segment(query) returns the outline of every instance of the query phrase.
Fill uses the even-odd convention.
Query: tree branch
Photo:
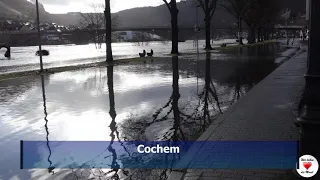
[[[235,13],[235,12],[230,9],[228,8],[230,7],[228,7],[223,4],[219,3],[216,4],[222,7],[232,15],[236,18],[240,17]]]
[[[200,6],[203,10],[205,12],[206,11],[205,8],[204,2],[201,0],[196,0],[199,2]]]
[[[158,116],[162,111],[164,109],[168,107],[172,101],[173,96],[172,94],[168,101],[163,107],[156,111],[154,115],[153,116],[153,120],[151,121],[155,121],[158,117]]]
[[[212,0],[212,2],[210,6],[211,11],[210,18],[211,20],[212,18],[217,6],[217,0]]]
[[[163,0],[163,1],[166,5],[168,8],[171,14],[172,9],[171,11],[171,7],[167,0]]]

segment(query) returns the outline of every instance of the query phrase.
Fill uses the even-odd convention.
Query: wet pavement
[[[304,74],[307,70],[307,48],[305,47],[297,52],[291,59],[287,61],[265,78],[233,106],[215,121],[197,140],[205,143],[213,141],[245,141],[288,142],[293,141],[295,142],[299,140],[299,128],[295,126],[294,119],[299,117],[299,104],[305,84]],[[210,165],[215,163],[213,158],[208,157],[213,153],[205,153],[213,151],[213,147],[209,148],[206,145],[198,146],[185,156],[189,158],[181,158],[185,161],[188,161],[189,167],[183,172],[174,170],[169,179],[170,180],[259,180],[301,179],[298,175],[294,176],[295,168],[289,170],[284,166],[278,169],[244,168],[227,169],[223,168],[201,169],[196,169],[192,167],[196,164],[201,164],[205,167],[209,167]],[[226,148],[221,151],[214,154],[218,157],[223,157],[217,162],[233,165],[227,160],[230,155],[224,153],[229,149]],[[264,147],[264,149],[275,154],[281,150],[280,148]],[[276,159],[277,164],[282,164],[286,161],[282,159],[286,156],[281,156]],[[273,159],[270,157],[259,158],[260,162],[267,164],[266,160]],[[283,150],[286,155],[290,154],[290,150]],[[256,162],[245,161],[246,164],[255,164]],[[294,157],[294,163],[290,162],[294,167],[296,162]]]
[[[0,148],[0,153],[7,156],[0,156],[0,179],[8,179],[16,177],[22,179],[70,179],[71,170],[56,170],[53,176],[45,170],[19,170],[19,146],[20,140],[64,141],[71,140],[75,141],[122,140],[196,140],[216,118],[220,114],[226,110],[279,65],[277,59],[285,49],[272,45],[262,45],[255,48],[245,48],[240,51],[236,49],[206,54],[167,58],[156,59],[143,63],[136,62],[127,65],[91,68],[82,70],[65,72],[42,76],[31,76],[0,81]],[[163,170],[144,171],[140,170],[130,171],[133,180],[151,176],[157,179],[165,179],[167,175]],[[38,149],[43,156],[50,156],[50,142],[48,147]],[[122,179],[127,176],[123,173],[117,172]],[[94,172],[87,170],[86,174]]]

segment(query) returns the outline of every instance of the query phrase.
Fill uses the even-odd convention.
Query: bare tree
[[[246,14],[252,10],[254,6],[259,0],[221,0],[219,4],[221,6],[226,10],[238,20],[238,31],[240,35],[242,33],[242,21]],[[239,44],[242,45],[243,43],[242,35],[239,36]]]
[[[177,3],[176,0],[171,0],[169,4],[168,0],[163,0],[163,1],[166,5],[167,6],[169,11],[171,15],[171,20],[172,38],[172,48],[171,53],[173,54],[177,54],[179,53],[178,48],[178,43],[179,39],[178,34],[178,15],[179,11],[177,7]]]
[[[277,1],[275,0],[270,0],[266,1],[260,0],[259,5],[259,10],[260,18],[258,24],[260,28],[258,31],[258,39],[260,39],[260,41],[267,40],[269,39],[269,35],[272,34],[273,27],[277,20],[277,15],[280,11],[281,7],[277,6]]]
[[[90,4],[90,8],[92,9],[92,13],[81,13],[81,16],[80,27],[87,30],[91,35],[92,39],[96,46],[96,48],[101,48],[101,44],[102,44],[105,37],[108,38],[108,34],[110,34],[110,47],[111,45],[111,29],[110,31],[107,35],[102,31],[104,28],[109,29],[106,27],[110,27],[110,29],[114,28],[118,26],[119,22],[118,16],[113,16],[110,25],[105,21],[105,15],[102,13],[105,8],[105,4]]]
[[[211,50],[212,48],[210,43],[211,37],[211,20],[215,11],[217,5],[217,1],[219,0],[197,0],[197,1],[204,12],[205,16],[205,20],[204,18],[205,24],[205,30],[206,40],[205,49],[207,50]]]
[[[227,33],[232,35],[232,37],[233,35],[235,39],[239,39],[238,28],[239,27],[234,26],[230,25],[232,26],[228,26],[227,29]]]
[[[258,38],[258,42],[265,40],[267,40],[272,32],[271,32],[273,28],[272,27],[276,21],[277,15],[280,11],[280,7],[278,6],[277,5],[276,0],[267,0],[269,1],[262,0],[258,0],[253,6],[252,10],[247,12],[244,17],[245,22],[246,22],[249,27],[249,30],[248,43],[253,44]],[[257,33],[257,38],[256,36]]]
[[[85,29],[88,30],[92,37],[92,39],[96,46],[96,48],[101,48],[101,35],[100,31],[103,27],[104,21],[104,17],[102,13],[101,15],[101,11],[104,7],[104,5],[102,4],[91,4],[90,7],[93,11],[92,13],[81,13],[81,19],[80,26]]]

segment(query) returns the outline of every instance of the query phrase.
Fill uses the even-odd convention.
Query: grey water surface
[[[130,176],[134,179],[150,179],[151,175],[155,179],[166,179],[165,170],[126,170],[119,171],[115,169],[110,173],[101,175],[102,170],[86,170],[84,174],[76,170],[64,170],[54,169],[54,153],[51,152],[55,145],[50,146],[50,141],[105,141],[148,140],[196,140],[214,119],[225,111],[279,65],[276,60],[286,49],[273,45],[262,45],[254,48],[235,49],[196,55],[189,55],[178,57],[169,57],[157,58],[143,62],[135,62],[126,65],[90,68],[41,76],[30,76],[0,81],[0,178],[5,180],[12,179],[88,179],[92,176],[102,176],[107,179],[112,177],[122,179]],[[28,141],[48,141],[48,147],[39,147],[39,151],[43,156],[48,157],[48,170],[35,169],[29,170],[20,170],[20,140]]]

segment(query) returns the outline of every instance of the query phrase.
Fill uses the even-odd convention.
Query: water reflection
[[[182,120],[180,116],[180,112],[178,104],[179,104],[180,93],[179,92],[179,60],[177,56],[173,56],[172,59],[172,65],[173,77],[172,90],[173,88],[172,95],[172,108],[174,116],[174,124],[172,130],[173,128],[172,140],[176,141],[179,140],[183,140],[185,139],[184,134],[181,128],[180,124],[180,120]],[[179,137],[178,131],[179,132],[181,137]]]
[[[111,166],[112,170],[108,173],[114,172],[113,176],[112,174],[112,179],[118,180],[119,178],[118,172],[120,167],[120,166],[117,161],[117,155],[116,151],[112,146],[116,136],[120,142],[119,135],[119,133],[117,129],[116,119],[115,100],[114,92],[113,77],[113,66],[108,66],[107,69],[108,86],[109,96],[109,104],[110,108],[109,113],[112,120],[109,126],[111,131],[110,136],[111,138],[110,143],[108,147],[108,151],[111,152],[112,156],[112,162]]]
[[[211,121],[212,115],[211,117],[210,112],[217,110],[218,110],[218,112],[222,114],[223,113],[221,107],[219,99],[216,88],[212,80],[211,75],[211,53],[207,51],[206,55],[205,66],[205,83],[204,90],[198,94],[199,100],[199,104],[196,110],[197,113],[199,107],[202,102],[203,106],[203,115],[200,119],[201,126],[203,131],[205,130],[207,126],[207,121],[210,125]],[[210,110],[209,105],[209,103],[212,107]],[[217,113],[213,114],[216,115],[216,114]]]
[[[49,142],[49,136],[48,121],[47,117],[48,117],[46,101],[45,82],[44,84],[44,75],[41,75],[41,81],[42,91],[43,103],[45,118],[44,116],[45,124],[46,137],[48,152],[49,150],[49,154],[47,159],[49,164],[48,171],[50,173],[52,172],[54,175],[54,171],[52,171],[56,168],[52,166],[52,160],[51,162],[50,158],[52,154],[52,153]]]
[[[179,80],[180,76],[179,71],[179,59],[177,56],[173,56],[171,60],[172,74],[172,92],[167,102],[157,110],[153,114],[150,121],[147,120],[150,118],[141,118],[134,120],[134,122],[128,121],[131,122],[128,128],[134,128],[134,132],[130,131],[122,132],[126,135],[131,133],[130,132],[134,134],[138,132],[146,132],[148,128],[160,124],[166,123],[171,124],[169,128],[163,127],[166,131],[162,134],[158,138],[153,140],[167,141],[169,146],[171,141],[181,141],[186,140],[189,138],[185,135],[186,129],[183,129],[184,125],[182,124],[184,123],[193,121],[187,118],[193,118],[184,112],[179,105],[179,101],[181,96],[179,90]],[[133,170],[130,176],[130,179],[156,179],[163,180],[168,178],[167,169],[156,169],[145,171],[147,170],[136,169],[138,170]],[[165,159],[168,164],[169,154]],[[127,135],[130,137],[135,137],[131,135]],[[179,156],[177,155],[171,155],[174,156]]]
[[[90,159],[87,164],[82,166],[89,168],[103,161],[103,153],[108,154],[110,170],[100,169],[72,170],[74,179],[89,177],[88,173],[102,179],[115,178],[122,179],[126,173],[130,179],[166,179],[166,170],[119,170],[119,165],[131,162],[132,158],[130,152],[125,152],[126,159],[123,158],[115,145],[119,141],[125,143],[125,141],[164,140],[169,142],[184,140],[196,140],[199,136],[218,115],[222,113],[249,91],[252,87],[273,70],[277,66],[274,62],[274,56],[278,51],[276,47],[270,47],[263,49],[246,48],[223,55],[223,58],[218,58],[216,53],[199,54],[199,61],[194,60],[197,56],[155,59],[153,63],[134,63],[127,65],[93,68],[83,70],[59,73],[40,77],[26,77],[19,79],[12,79],[0,82],[0,127],[2,143],[0,147],[0,152],[9,152],[9,158],[0,157],[3,162],[16,157],[17,152],[9,151],[18,148],[12,139],[35,140],[43,140],[45,136],[48,143],[44,150],[45,157],[49,154],[44,163],[49,164],[48,168],[49,172],[55,172],[51,179],[62,179],[61,170],[54,167],[59,160],[55,155],[56,145],[48,141],[59,140],[107,140],[112,142],[101,149],[102,155],[96,159]],[[2,167],[0,174],[4,174],[0,178],[9,179],[15,175],[16,171],[7,174],[9,167]],[[14,169],[16,162],[9,163],[10,169]],[[257,57],[256,54],[263,54],[265,50],[265,56]],[[252,49],[253,55],[247,56]],[[43,99],[40,95],[42,89]],[[11,143],[8,147],[7,143]]]

